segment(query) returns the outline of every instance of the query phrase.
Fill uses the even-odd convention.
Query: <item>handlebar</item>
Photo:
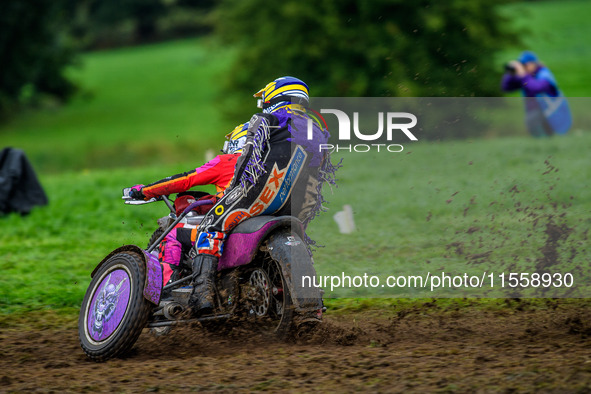
[[[141,205],[150,203],[161,200],[162,198],[163,197],[153,198],[152,198],[148,200],[138,200],[134,199],[129,195],[131,188],[124,188],[122,192],[122,200],[123,198],[125,204],[136,205]]]
[[[122,198],[125,204],[136,205],[141,205],[150,203],[158,201],[164,201],[170,210],[173,214],[175,211],[169,196],[165,195],[158,197],[152,198],[148,200],[136,200],[129,196],[130,188],[123,189],[123,194]],[[198,200],[192,203],[184,210],[180,216],[184,216],[195,208],[199,206],[216,203],[216,199],[209,199],[205,200]]]

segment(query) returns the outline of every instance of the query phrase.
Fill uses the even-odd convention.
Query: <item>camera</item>
[[[508,63],[504,65],[504,67],[505,71],[513,75],[516,73],[516,70],[513,64]]]

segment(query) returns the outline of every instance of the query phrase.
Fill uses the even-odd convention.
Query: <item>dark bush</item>
[[[64,76],[64,67],[72,63],[74,52],[64,24],[68,17],[66,2],[59,0],[4,0],[0,6],[0,76],[0,116],[5,115],[20,104],[35,104],[41,97],[48,96],[63,100],[69,97],[75,89],[74,84]]]
[[[489,0],[410,1],[402,0],[329,0],[320,2],[311,0],[286,0],[278,2],[259,0],[224,0],[217,12],[217,32],[224,43],[239,46],[239,53],[233,68],[225,80],[226,96],[237,104],[236,94],[242,97],[242,101],[269,81],[281,75],[293,75],[306,81],[310,85],[313,96],[498,96],[499,71],[492,59],[497,51],[516,41],[516,35],[507,28],[507,20],[499,15],[497,7],[507,1]],[[241,112],[242,106],[229,105],[236,112]]]

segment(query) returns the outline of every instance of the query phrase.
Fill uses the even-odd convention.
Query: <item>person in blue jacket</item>
[[[518,59],[510,62],[505,66],[506,70],[502,80],[502,90],[507,91],[521,90],[525,98],[526,116],[526,123],[530,134],[536,137],[549,136],[555,133],[563,134],[567,132],[571,124],[570,113],[567,103],[559,89],[555,78],[549,69],[541,63],[536,55],[530,51],[524,51]]]

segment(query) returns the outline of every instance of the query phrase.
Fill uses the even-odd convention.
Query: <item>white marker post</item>
[[[339,227],[339,231],[344,234],[349,234],[355,232],[355,225],[353,215],[352,207],[349,205],[343,205],[343,211],[336,212],[333,217],[335,221]]]

